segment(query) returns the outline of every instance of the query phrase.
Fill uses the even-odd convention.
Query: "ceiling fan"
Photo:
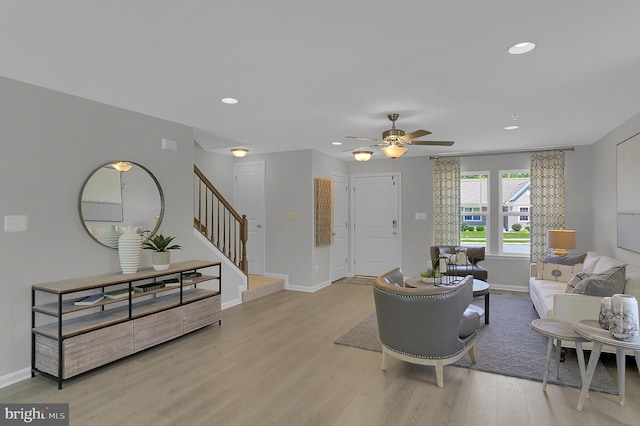
[[[373,147],[380,146],[384,154],[391,158],[398,158],[405,154],[408,149],[402,145],[420,145],[443,146],[450,146],[455,143],[452,141],[420,141],[415,139],[432,134],[426,130],[417,130],[407,134],[402,130],[396,128],[395,123],[400,114],[393,113],[387,115],[388,119],[392,122],[392,128],[382,133],[382,139],[371,138],[350,136],[345,136],[348,138],[371,141],[380,142],[370,146]],[[367,160],[360,160],[356,154],[360,153],[370,153],[370,151],[357,151],[353,149],[345,151],[353,151],[359,161],[366,161],[372,156],[369,154]]]

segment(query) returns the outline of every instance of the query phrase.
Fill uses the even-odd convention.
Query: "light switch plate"
[[[28,216],[24,215],[8,215],[4,217],[4,232],[23,232],[27,231],[28,227]]]
[[[285,215],[285,219],[286,221],[290,221],[294,222],[297,221],[297,213],[286,213]]]
[[[415,215],[415,219],[418,220],[426,220],[427,218],[427,213],[425,212],[416,212]]]

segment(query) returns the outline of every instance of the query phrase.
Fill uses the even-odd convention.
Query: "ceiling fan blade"
[[[359,137],[351,136],[345,136],[345,138],[350,138],[354,139],[370,141],[383,142],[383,140],[374,138]]]
[[[407,142],[407,144],[412,145],[422,145],[441,146],[452,146],[454,143],[454,141],[414,141],[416,140]]]
[[[409,133],[399,137],[399,139],[406,141],[407,141],[419,138],[419,137],[426,136],[431,134],[431,132],[426,130],[416,130],[416,131]]]

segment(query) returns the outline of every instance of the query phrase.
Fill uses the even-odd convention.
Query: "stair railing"
[[[215,246],[246,275],[248,274],[248,266],[246,254],[246,245],[248,233],[248,221],[245,215],[240,215],[194,164],[194,227]]]

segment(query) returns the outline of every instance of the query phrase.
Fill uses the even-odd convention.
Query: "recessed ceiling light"
[[[228,97],[224,98],[222,98],[221,101],[226,104],[237,104],[238,102],[238,100],[234,98]]]
[[[508,125],[510,126],[506,126],[505,125],[504,130],[514,130],[519,128],[519,126],[517,125]]]
[[[511,46],[508,50],[508,53],[515,55],[527,53],[531,51],[535,48],[535,43],[531,42],[522,42]]]
[[[338,141],[334,141],[333,140],[332,145],[338,145],[336,146],[342,145],[342,142]]]

